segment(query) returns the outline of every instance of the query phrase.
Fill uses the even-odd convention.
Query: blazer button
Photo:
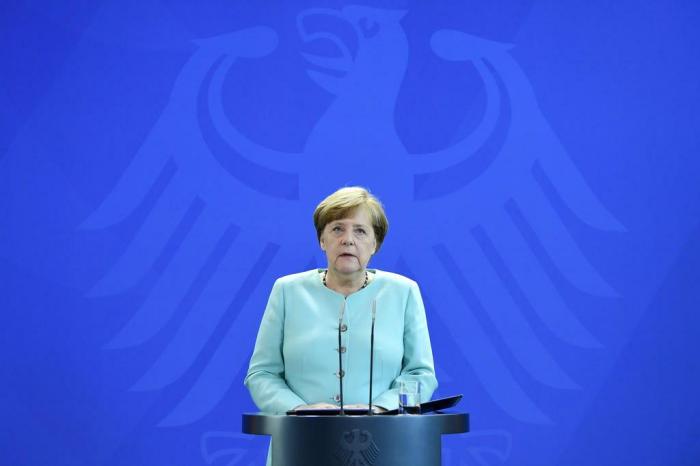
[[[341,370],[340,373],[335,373],[335,375],[339,378],[340,378],[344,377],[345,373],[345,371],[343,370]]]
[[[341,399],[339,394],[337,394],[333,397],[334,401],[339,402],[340,400]]]
[[[347,331],[347,326],[346,324],[342,324],[340,329],[342,333]]]
[[[340,349],[340,353],[344,353],[346,352],[346,348],[345,346],[341,346]],[[338,351],[338,348],[334,348],[335,351]]]

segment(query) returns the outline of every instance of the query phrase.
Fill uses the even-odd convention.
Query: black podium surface
[[[252,414],[243,414],[243,433],[272,436],[272,466],[335,466],[356,465],[379,466],[437,466],[441,464],[441,435],[469,432],[469,414],[450,414],[437,413],[421,415],[367,416],[295,416]]]

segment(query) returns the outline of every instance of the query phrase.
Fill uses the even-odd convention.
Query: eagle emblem
[[[403,11],[349,5],[339,10],[313,9],[301,12],[296,19],[309,82],[321,90],[326,104],[299,151],[286,151],[255,141],[236,125],[237,111],[226,95],[242,66],[273,57],[280,45],[275,30],[258,26],[200,40],[174,82],[169,100],[156,124],[109,195],[84,223],[84,228],[105,229],[121,222],[148,198],[152,200],[142,224],[122,254],[90,292],[95,296],[122,293],[140,281],[157,263],[160,271],[146,299],[106,346],[114,350],[143,345],[168,328],[167,344],[134,386],[134,390],[158,391],[177,381],[199,361],[199,370],[160,425],[173,426],[191,423],[210,413],[239,380],[252,348],[241,344],[242,335],[253,335],[269,288],[262,286],[282,271],[293,272],[320,262],[309,219],[316,202],[342,185],[367,185],[387,205],[393,236],[377,259],[393,270],[397,265],[420,282],[433,312],[450,325],[443,337],[452,339],[459,356],[501,411],[523,422],[549,422],[549,416],[516,379],[514,364],[548,390],[578,388],[577,381],[536,334],[523,306],[562,343],[586,349],[601,346],[563,299],[549,272],[553,271],[576,288],[598,297],[616,294],[587,259],[561,218],[561,208],[597,230],[622,231],[623,227],[602,204],[568,156],[541,111],[531,85],[506,44],[482,39],[457,30],[435,30],[428,45],[438,60],[461,66],[478,78],[480,101],[477,124],[447,147],[428,153],[412,153],[401,140],[395,125],[396,104],[410,58],[407,34],[400,22]],[[354,433],[348,445],[359,445],[360,434]]]

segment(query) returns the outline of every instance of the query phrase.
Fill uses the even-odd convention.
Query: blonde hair
[[[331,222],[341,219],[346,218],[354,213],[358,208],[362,207],[366,208],[370,216],[376,241],[376,251],[379,250],[388,230],[388,222],[381,202],[366,189],[362,187],[344,187],[331,194],[318,204],[313,215],[314,224],[317,232],[317,237],[319,241],[326,225]]]

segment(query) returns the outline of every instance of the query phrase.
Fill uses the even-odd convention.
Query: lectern
[[[272,466],[346,466],[355,465],[378,466],[439,466],[441,462],[441,435],[469,432],[469,414],[453,414],[434,413],[425,415],[323,416],[294,416],[251,414],[243,414],[243,433],[272,436]]]

